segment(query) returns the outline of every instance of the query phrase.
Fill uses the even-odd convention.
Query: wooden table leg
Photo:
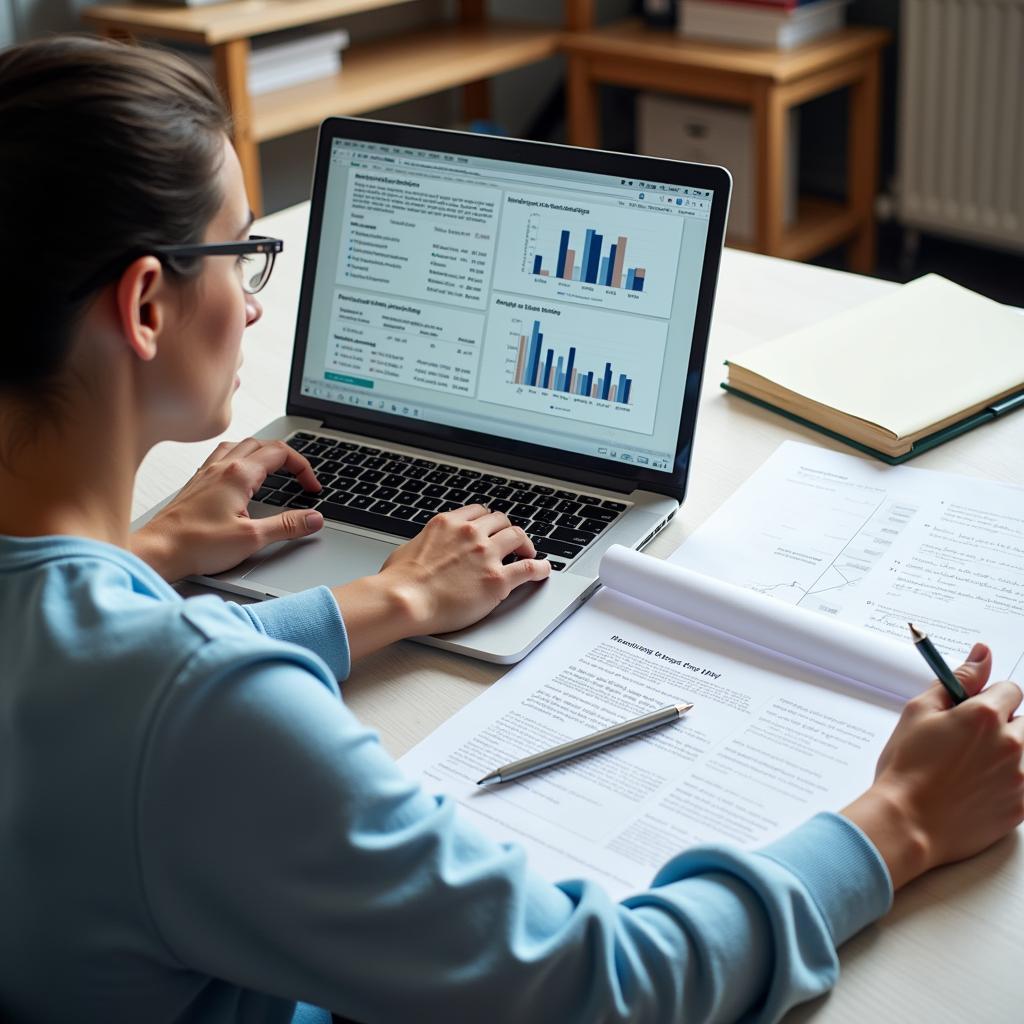
[[[490,118],[491,111],[490,92],[490,81],[485,79],[468,83],[463,87],[462,98],[463,119],[467,122],[472,122],[476,120],[486,120]]]
[[[569,143],[573,145],[594,148],[598,146],[600,141],[598,95],[598,87],[590,73],[589,61],[584,57],[571,54],[568,59],[567,90],[568,95],[567,114],[567,133]]]
[[[876,222],[874,204],[878,188],[878,149],[880,76],[880,53],[876,50],[863,58],[864,75],[850,86],[849,93],[847,175],[848,203],[858,216],[858,229],[848,247],[849,268],[857,273],[869,274],[874,271],[876,260]]]
[[[785,206],[784,191],[786,176],[788,113],[779,90],[771,82],[761,82],[757,88],[752,106],[756,160],[754,165],[755,185],[755,246],[757,251],[770,255],[781,256],[784,225],[783,217]]]
[[[250,206],[257,217],[262,215],[262,184],[258,148],[252,134],[251,117],[251,107],[247,81],[250,44],[248,39],[236,39],[218,45],[212,48],[217,83],[224,97],[233,122],[232,140],[241,165]]]

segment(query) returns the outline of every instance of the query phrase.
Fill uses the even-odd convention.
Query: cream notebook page
[[[740,354],[732,363],[811,400],[877,425],[901,439],[986,405],[991,400],[1024,386],[1024,321],[1010,309],[936,275],[927,275],[882,298]]]

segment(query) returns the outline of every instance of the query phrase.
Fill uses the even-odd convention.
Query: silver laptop
[[[522,526],[554,570],[546,581],[521,587],[482,622],[452,634],[418,638],[424,643],[503,664],[519,660],[594,590],[600,556],[613,542],[639,549],[667,524],[683,500],[730,190],[729,173],[716,167],[338,117],[321,127],[286,415],[256,435],[284,439],[309,459],[325,489],[309,495],[288,475],[273,475],[253,498],[252,515],[270,515],[287,506],[320,509],[327,525],[316,537],[273,546],[229,572],[202,581],[228,591],[264,599],[322,584],[337,585],[377,571],[388,554],[441,511],[480,501]]]

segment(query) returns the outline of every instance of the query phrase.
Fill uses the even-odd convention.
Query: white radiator
[[[1024,0],[903,0],[900,31],[900,118],[898,134],[898,197],[900,220],[909,227],[1024,251]]]

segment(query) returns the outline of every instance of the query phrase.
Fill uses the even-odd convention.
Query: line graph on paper
[[[846,596],[880,562],[888,556],[889,549],[919,510],[915,505],[882,498],[861,525],[823,569],[818,566],[818,575],[810,582],[795,579],[766,582],[748,582],[748,587],[755,591],[808,609],[835,616],[841,612]]]

